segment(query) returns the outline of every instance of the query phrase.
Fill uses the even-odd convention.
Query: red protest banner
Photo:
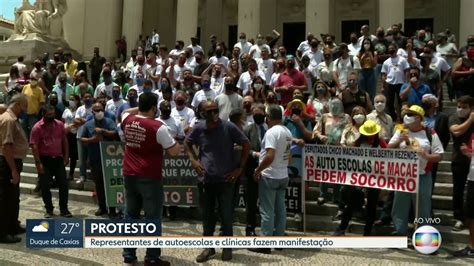
[[[392,149],[382,149],[362,147],[350,147],[319,145],[306,145],[304,150],[303,159],[303,180],[311,182],[320,182],[382,189],[415,193],[417,192],[418,176],[418,157],[415,151]]]

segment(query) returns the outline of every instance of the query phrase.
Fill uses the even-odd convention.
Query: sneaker
[[[53,210],[46,210],[45,215],[44,213],[44,218],[51,218],[55,215],[54,214]]]
[[[144,265],[147,266],[153,266],[157,265],[156,266],[160,265],[163,266],[167,266],[171,265],[170,262],[162,260],[159,258],[155,260],[145,260]]]
[[[230,248],[224,248],[221,256],[221,260],[224,261],[228,261],[232,260],[232,249]]]
[[[337,214],[333,217],[333,220],[341,220],[342,218],[343,212],[342,210],[338,210]]]
[[[460,231],[464,229],[464,223],[461,221],[459,220],[458,219],[452,229],[454,231]]]
[[[201,253],[201,254],[196,257],[196,262],[198,263],[202,263],[207,261],[213,257],[215,256],[215,249],[211,248],[207,248],[209,249],[204,249]]]
[[[73,216],[67,209],[66,211],[62,211],[60,214],[61,217],[70,218],[74,217]]]
[[[100,208],[93,214],[96,216],[101,216],[107,214],[107,211]]]
[[[456,257],[467,257],[474,256],[474,250],[468,246],[464,248],[464,249],[453,252],[453,256]]]
[[[85,181],[85,179],[82,175],[80,178],[76,180],[76,184],[83,184]]]
[[[326,201],[324,197],[318,197],[317,202],[318,205],[324,205]]]

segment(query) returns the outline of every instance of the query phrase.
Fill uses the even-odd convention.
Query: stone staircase
[[[452,143],[450,143],[439,166],[438,174],[433,195],[433,205],[435,217],[439,218],[441,223],[435,226],[441,231],[443,241],[451,242],[467,243],[469,239],[468,229],[458,232],[451,231],[454,221],[452,211],[452,176],[450,168],[450,161],[452,149]],[[319,234],[331,234],[340,222],[331,220],[336,213],[338,208],[335,204],[327,203],[323,206],[319,206],[316,201],[319,194],[319,185],[313,183],[307,185],[306,192],[306,229],[308,233]],[[33,156],[29,153],[24,163],[24,169],[22,174],[21,193],[37,194],[33,192],[37,180],[37,176]],[[92,181],[88,180],[82,185],[78,185],[73,182],[69,182],[69,199],[74,201],[83,202],[94,203],[95,199],[93,196],[94,185]],[[288,228],[299,230],[303,230],[303,223],[301,217],[288,214]],[[348,233],[361,234],[363,231],[364,221],[354,218],[348,229]],[[448,114],[455,112],[457,103],[444,101],[444,107],[443,111]],[[383,226],[381,227],[374,227],[374,233],[381,234],[388,234],[394,229],[390,226]],[[236,209],[236,223],[245,224],[245,212],[241,209]],[[187,208],[183,212],[185,216],[199,219],[197,208],[191,209]],[[58,193],[57,189],[52,189],[54,199],[56,203],[58,198]],[[444,99],[449,99],[445,93]],[[76,175],[78,175],[78,168],[76,168]]]

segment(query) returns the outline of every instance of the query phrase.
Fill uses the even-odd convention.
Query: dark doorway
[[[363,25],[369,25],[369,20],[351,20],[349,21],[341,21],[341,41],[346,43],[349,44],[350,42],[350,34],[353,32],[357,33],[358,36],[360,36],[360,30]]]
[[[296,50],[301,42],[305,40],[306,39],[305,28],[305,22],[295,22],[293,23],[283,23],[283,45],[284,45],[286,49],[288,54],[295,54]]]
[[[228,45],[229,49],[233,47],[237,42],[238,32],[237,34],[238,28],[238,26],[236,25],[230,25],[228,31]]]
[[[433,27],[434,23],[434,19],[432,18],[423,18],[419,19],[405,19],[403,29],[402,29],[405,34],[405,36],[410,37],[415,35],[417,30],[424,29],[427,27],[430,27],[432,33],[435,32]]]
[[[199,27],[197,28],[197,32],[196,36],[198,40],[198,44],[201,45],[201,27]]]

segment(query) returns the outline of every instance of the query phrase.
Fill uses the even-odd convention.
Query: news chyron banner
[[[179,155],[172,157],[165,152],[163,164],[164,205],[173,206],[198,206],[198,190],[197,186],[198,180],[198,175],[192,167],[189,159],[185,154],[183,144]],[[121,142],[100,142],[101,156],[106,196],[107,206],[112,207],[117,207],[124,206],[125,202],[123,174],[122,173],[122,167],[125,150],[125,145]]]
[[[417,153],[412,150],[371,148],[367,147],[351,147],[320,145],[306,145],[304,149],[304,163],[303,180],[308,181],[347,185],[413,193],[418,191],[418,183],[419,161]]]

